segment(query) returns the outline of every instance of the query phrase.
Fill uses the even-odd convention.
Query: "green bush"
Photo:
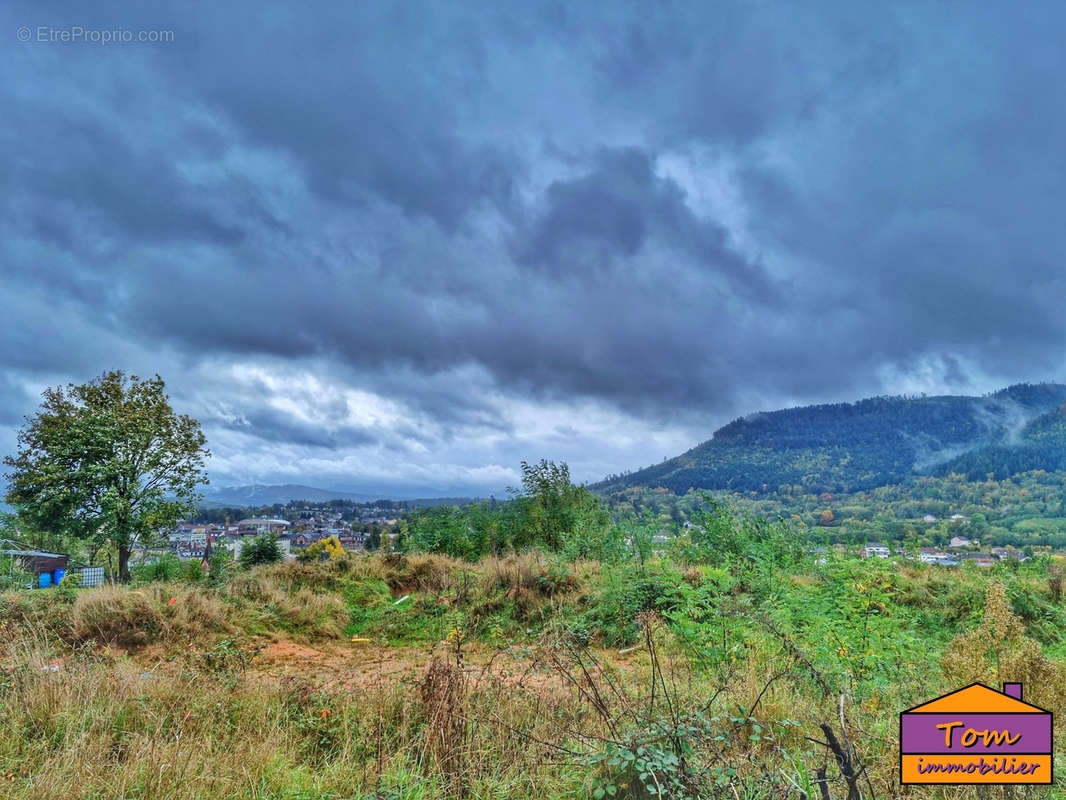
[[[33,584],[34,576],[19,569],[17,563],[13,557],[7,556],[0,556],[0,591],[20,589]]]
[[[666,614],[677,608],[684,600],[682,588],[683,577],[679,572],[661,563],[644,568],[627,565],[610,570],[601,589],[595,594],[582,618],[582,628],[598,633],[604,644],[614,646],[628,645],[635,642],[640,633],[640,627],[635,617],[642,612],[651,611]]]
[[[225,547],[214,550],[209,560],[208,582],[212,585],[217,586],[225,582],[229,577],[232,572],[235,563],[232,555]]]
[[[183,562],[171,553],[164,553],[153,563],[136,566],[132,568],[131,575],[135,582],[149,582],[170,581],[178,579],[183,573]]]
[[[249,568],[258,565],[280,562],[282,556],[274,535],[269,533],[260,535],[244,546],[241,551],[239,560],[242,567]]]
[[[181,570],[181,576],[183,580],[194,583],[202,582],[204,576],[204,572],[201,560],[197,559],[194,559],[183,562]]]

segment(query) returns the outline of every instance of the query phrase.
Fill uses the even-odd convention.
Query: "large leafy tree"
[[[109,541],[117,550],[120,580],[128,580],[128,557],[135,543],[149,540],[155,531],[172,524],[192,510],[199,484],[207,482],[203,461],[210,455],[198,421],[175,413],[169,403],[163,380],[158,376],[145,380],[113,370],[85,384],[45,390],[41,407],[19,433],[19,453],[3,460],[12,469],[7,500],[28,525],[86,541],[95,548]]]

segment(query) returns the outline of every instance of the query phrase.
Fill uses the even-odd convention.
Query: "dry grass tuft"
[[[1066,698],[1066,667],[1049,659],[1043,652],[1040,643],[1027,636],[1024,624],[1013,612],[1003,583],[993,582],[987,587],[984,613],[981,625],[968,632],[957,635],[950,644],[941,661],[945,676],[961,685],[979,681],[995,687],[1007,681],[1023,682],[1036,703],[1048,708],[1058,708]]]
[[[465,796],[464,754],[467,725],[465,707],[467,691],[466,679],[461,668],[437,656],[431,662],[421,685],[421,697],[426,719],[425,746],[430,756],[429,761],[441,775],[450,792],[457,796]]]
[[[308,639],[341,637],[349,616],[342,601],[336,596],[304,587],[299,589],[300,581],[294,580],[281,569],[271,568],[238,577],[232,580],[227,588],[228,596],[239,601],[248,601],[280,627],[289,632]],[[308,565],[294,565],[298,571],[304,571]]]
[[[182,585],[162,584],[136,589],[114,586],[105,586],[79,594],[71,610],[73,634],[80,641],[94,640],[109,645],[140,646],[176,638],[193,639],[232,630],[227,607],[216,595],[206,590]]]

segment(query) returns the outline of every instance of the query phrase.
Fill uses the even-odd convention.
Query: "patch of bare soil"
[[[324,659],[327,655],[321,651],[286,640],[270,643],[259,656],[263,662],[280,664],[289,663],[306,663]]]
[[[380,644],[342,644],[328,643],[313,648],[286,640],[270,643],[253,661],[250,670],[253,675],[284,680],[294,678],[323,682],[345,688],[365,688],[398,682],[420,675],[427,666],[430,654],[424,649],[413,647],[391,647]]]
[[[287,640],[278,640],[265,647],[252,663],[249,671],[253,677],[270,680],[289,680],[296,678],[329,684],[335,687],[350,689],[371,688],[404,683],[413,686],[421,681],[434,657],[455,658],[444,642],[436,647],[390,646],[379,643],[327,643],[311,647]],[[521,648],[493,649],[475,643],[463,651],[462,663],[471,687],[495,685],[540,695],[561,693],[572,688],[567,680],[549,665],[539,662],[527,651]],[[634,659],[614,656],[612,666],[631,674]],[[599,653],[605,664],[610,656],[606,653]]]

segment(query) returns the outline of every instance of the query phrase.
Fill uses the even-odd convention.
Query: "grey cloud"
[[[171,74],[180,90],[219,111],[246,142],[286,150],[304,167],[309,187],[327,201],[350,206],[357,213],[374,197],[384,198],[413,216],[426,216],[450,231],[462,225],[467,215],[480,207],[506,207],[512,200],[519,167],[506,144],[481,141],[462,129],[461,111],[441,89],[461,89],[478,80],[478,60],[455,25],[428,5],[408,10],[339,4],[319,7],[312,19],[305,8],[275,9],[268,21],[235,36],[229,12],[214,8],[200,18],[189,33],[197,39],[202,57]],[[277,52],[300,54],[280,67]]]
[[[303,421],[276,409],[256,408],[249,411],[237,419],[225,420],[206,418],[200,421],[205,424],[215,425],[248,434],[262,440],[332,450],[355,448],[378,443],[382,433],[360,427],[347,426],[333,427],[322,421]]]
[[[1002,19],[974,7],[824,2],[775,10],[749,3],[530,4],[503,12],[497,6],[325,4],[310,10],[206,3],[167,8],[103,1],[74,14],[66,3],[14,3],[0,11],[4,31],[22,24],[174,29],[174,43],[109,47],[10,42],[0,56],[5,71],[0,245],[2,372],[9,375],[0,425],[10,429],[35,401],[17,390],[26,381],[83,380],[117,365],[174,374],[199,384],[179,392],[236,442],[247,436],[288,454],[420,453],[425,462],[455,465],[465,447],[485,463],[510,463],[569,436],[590,447],[587,420],[551,421],[536,444],[515,407],[591,404],[676,438],[681,430],[703,438],[728,417],[762,408],[891,392],[905,379],[946,389],[1063,377],[1063,206],[1065,13],[1051,3]],[[203,377],[206,363],[313,371],[326,391],[293,394],[308,419],[277,410],[270,385],[235,386]],[[348,387],[397,399],[403,418],[381,428],[351,421],[340,391]],[[607,442],[587,463],[632,456],[635,451]],[[678,157],[691,160],[688,181],[660,168]],[[211,397],[224,399],[229,414],[211,418]]]
[[[0,370],[0,427],[17,427],[21,425],[29,407],[35,399],[30,397],[21,384],[8,373]]]
[[[657,177],[649,153],[635,148],[599,151],[592,170],[577,179],[555,182],[547,189],[546,206],[521,237],[514,251],[518,262],[544,268],[558,276],[625,269],[631,259],[648,246],[659,245],[662,258],[678,258],[669,250],[679,251],[691,260],[683,268],[723,274],[731,289],[738,290],[755,302],[772,306],[779,301],[778,291],[759,264],[750,264],[730,246],[727,229],[713,220],[699,220],[686,203],[683,191],[673,181]]]

